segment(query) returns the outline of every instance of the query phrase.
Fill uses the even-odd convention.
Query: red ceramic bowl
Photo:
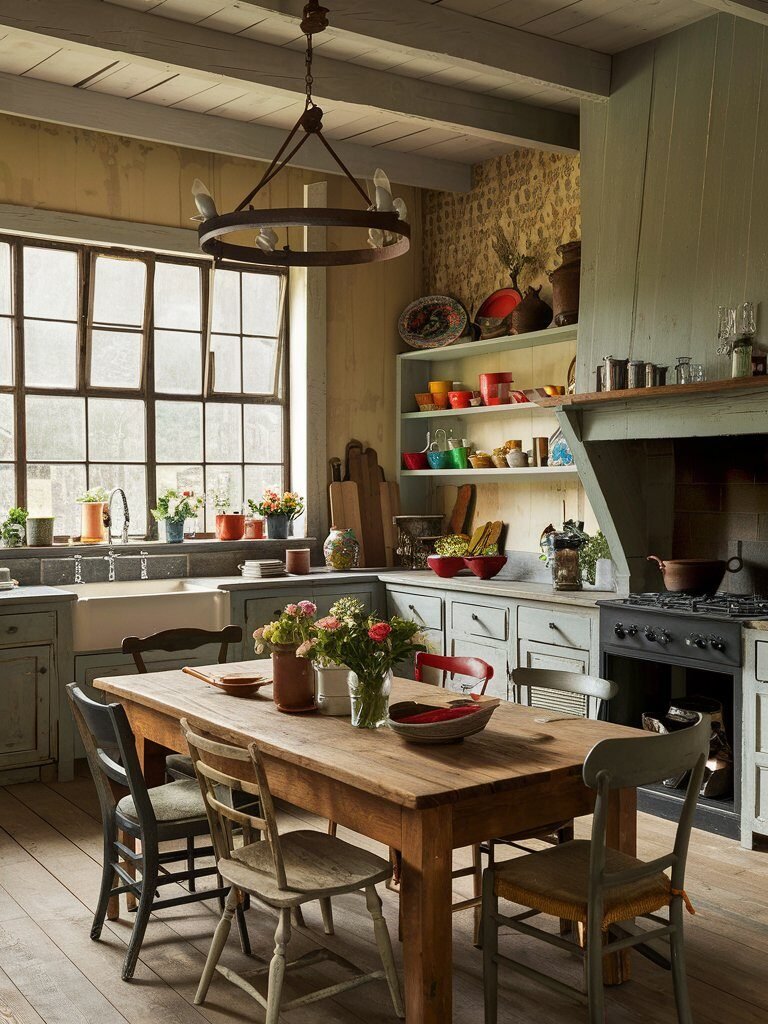
[[[501,555],[493,556],[479,556],[465,557],[461,560],[472,572],[475,576],[483,580],[488,580],[496,576],[506,563],[508,557]]]
[[[465,559],[460,556],[446,556],[430,555],[427,559],[428,565],[436,575],[442,578],[454,578],[465,566]]]
[[[462,408],[468,408],[469,406],[472,395],[472,391],[452,391],[448,393],[448,399],[451,407],[455,409]]]
[[[403,463],[406,469],[411,470],[419,470],[428,468],[428,464],[427,457],[425,452],[419,452],[411,453],[403,452],[402,457]]]
[[[498,402],[492,402],[488,399],[498,398],[498,384],[511,384],[513,381],[513,375],[509,372],[498,372],[496,373],[484,373],[479,375],[479,386],[483,400],[486,405],[499,404]]]
[[[449,392],[434,392],[432,395],[433,400],[438,409],[447,409],[449,402]]]

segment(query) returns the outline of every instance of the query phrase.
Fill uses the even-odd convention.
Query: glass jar
[[[736,339],[733,344],[731,360],[731,374],[732,378],[737,378],[748,377],[752,375],[752,338],[747,336],[743,336]]]
[[[691,383],[691,356],[678,356],[676,366],[675,364],[676,383],[682,385]]]
[[[581,538],[574,534],[568,533],[554,533],[551,537],[552,556],[551,563],[552,567],[553,587],[554,591],[574,591],[582,589],[581,572],[579,558],[579,549],[581,545]]]

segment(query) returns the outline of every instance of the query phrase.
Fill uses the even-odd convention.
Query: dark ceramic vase
[[[562,258],[562,264],[550,274],[553,291],[553,325],[559,327],[578,323],[580,280],[581,241],[577,240],[557,246],[557,252]]]
[[[290,711],[311,707],[314,702],[314,670],[309,659],[296,657],[296,648],[292,646],[284,646],[279,649],[274,649],[271,656],[273,671],[273,699],[278,708]]]
[[[512,311],[512,334],[516,335],[546,329],[552,321],[552,308],[540,298],[541,287],[527,287],[522,302]]]

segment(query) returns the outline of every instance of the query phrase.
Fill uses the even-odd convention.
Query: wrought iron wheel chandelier
[[[319,0],[307,0],[300,26],[306,37],[305,80],[306,99],[304,109],[258,183],[231,213],[219,214],[212,195],[198,178],[193,184],[192,191],[198,211],[200,249],[218,262],[228,260],[265,266],[333,266],[363,264],[391,259],[407,253],[410,245],[410,226],[407,221],[407,212],[403,199],[393,198],[388,178],[384,171],[377,169],[373,176],[375,194],[373,200],[346,166],[324,135],[322,123],[323,111],[313,100],[313,36],[328,28],[328,9],[320,6]],[[364,202],[364,209],[330,208],[308,208],[254,209],[253,200],[291,161],[310,137],[316,137],[325,148]],[[293,227],[318,227],[368,230],[367,247],[312,251],[294,250],[287,244],[278,249],[278,230]],[[254,229],[254,246],[225,241],[229,234]]]

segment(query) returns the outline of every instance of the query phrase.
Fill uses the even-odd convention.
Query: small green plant
[[[88,490],[75,499],[79,503],[106,503],[109,499],[109,495],[104,487],[98,486]]]
[[[449,535],[439,538],[435,543],[435,551],[439,556],[452,557],[461,557],[466,554],[469,542],[467,536],[459,534],[460,535]]]
[[[153,517],[158,522],[166,520],[181,522],[196,518],[199,511],[204,504],[204,496],[195,496],[192,490],[184,490],[180,493],[173,489],[168,489],[164,494],[158,497],[157,508],[150,510]]]
[[[579,562],[583,578],[593,585],[596,581],[596,564],[598,559],[610,559],[611,555],[608,543],[601,530],[593,536],[588,538],[579,550]]]
[[[0,526],[0,536],[7,547],[16,547],[24,544],[26,522],[28,515],[28,511],[20,507],[12,507],[8,511],[4,520]]]

